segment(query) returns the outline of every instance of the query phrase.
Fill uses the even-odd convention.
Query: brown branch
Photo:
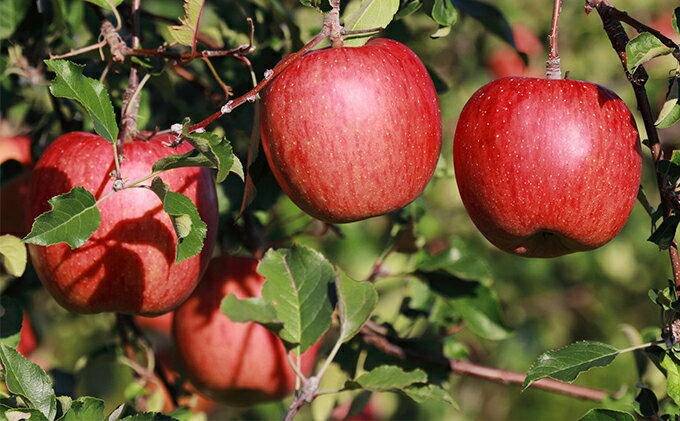
[[[369,321],[360,331],[364,342],[395,358],[416,361],[441,368],[456,374],[474,377],[508,385],[521,386],[527,374],[524,373],[498,369],[456,359],[448,359],[443,356],[426,355],[422,350],[413,348],[410,343],[403,343],[396,338],[389,337],[387,329]],[[610,394],[601,390],[571,384],[545,378],[533,382],[530,387],[569,396],[580,399],[601,402]]]
[[[560,61],[558,49],[558,24],[562,6],[562,0],[554,0],[554,4],[551,25],[551,31],[548,37],[550,47],[548,59],[546,66],[547,79],[562,79]]]
[[[671,216],[673,212],[680,215],[680,204],[672,191],[675,186],[671,186],[666,176],[657,171],[657,162],[662,159],[668,159],[667,153],[662,149],[645,86],[648,76],[642,65],[635,72],[632,76],[627,69],[626,54],[625,49],[629,39],[621,24],[621,20],[625,19],[626,23],[638,21],[608,4],[606,0],[586,0],[586,12],[592,9],[596,9],[603,23],[604,28],[610,40],[613,47],[620,59],[626,75],[633,89],[640,112],[646,129],[659,191],[664,218]],[[676,298],[680,300],[680,256],[678,252],[677,244],[674,239],[668,250],[676,289]],[[640,29],[647,25],[639,24]],[[678,47],[673,42],[674,48]]]

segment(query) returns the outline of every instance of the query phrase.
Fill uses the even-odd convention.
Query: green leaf
[[[150,188],[159,198],[163,204],[164,210],[170,217],[178,239],[175,262],[177,263],[199,254],[203,247],[203,243],[207,233],[207,226],[201,219],[195,204],[186,196],[182,194],[169,191],[169,186],[159,177],[155,177],[152,181]]]
[[[50,91],[56,97],[68,98],[76,101],[81,104],[93,120],[95,132],[111,143],[115,142],[118,134],[118,128],[112,104],[106,87],[98,80],[87,77],[82,74],[84,66],[65,60],[45,60],[46,66],[57,74],[50,86]]]
[[[91,397],[81,397],[71,403],[71,407],[59,421],[81,421],[104,420],[104,401]]]
[[[221,305],[221,311],[235,322],[256,322],[264,325],[276,323],[281,323],[277,320],[276,311],[273,305],[267,302],[263,298],[257,297],[253,297],[245,299],[238,299],[235,295],[231,294],[222,300]]]
[[[31,4],[31,1],[21,0],[2,0],[0,3],[0,41],[9,38],[16,30],[23,20]]]
[[[13,348],[17,347],[20,341],[20,331],[21,331],[23,315],[21,306],[19,305],[17,301],[3,294],[0,298],[0,343],[1,343]]]
[[[572,382],[580,373],[588,370],[594,367],[603,367],[608,365],[619,355],[619,350],[609,345],[600,342],[584,341],[580,341],[567,346],[561,349],[548,351],[539,356],[528,372],[522,387],[525,389],[530,386],[533,382],[542,378],[549,377],[559,381]]]
[[[112,10],[112,6],[116,7],[120,5],[123,1],[124,0],[85,0],[107,10]]]
[[[167,156],[157,161],[152,167],[152,171],[163,171],[175,168],[188,167],[203,167],[216,168],[218,171],[216,178],[217,182],[222,182],[227,176],[229,172],[234,172],[243,180],[244,178],[242,165],[238,159],[233,153],[231,143],[224,137],[220,137],[213,133],[203,133],[201,134],[191,134],[186,136],[186,140],[196,149],[184,154]]]
[[[7,388],[10,392],[23,397],[29,401],[33,408],[37,409],[49,420],[54,420],[57,408],[56,399],[50,378],[39,366],[29,361],[13,348],[9,347],[4,344],[0,344],[0,360],[5,370],[5,380]]]
[[[354,380],[346,383],[345,387],[351,389],[361,388],[372,391],[378,392],[403,389],[415,383],[423,383],[427,382],[427,374],[419,368],[409,372],[404,371],[401,367],[384,365],[375,368],[370,371],[363,374]]]
[[[8,234],[0,236],[0,261],[7,272],[14,277],[18,277],[23,274],[27,263],[27,254],[26,247],[20,238]]]
[[[388,24],[392,21],[399,8],[399,0],[362,0],[359,9],[344,19],[344,26],[346,31],[367,30],[377,28],[386,28]],[[345,38],[344,46],[358,47],[364,45],[368,40],[367,36],[352,38]]]
[[[456,244],[448,249],[433,255],[423,251],[416,256],[416,264],[418,269],[424,271],[432,271],[441,270],[456,276],[467,279],[486,280],[491,278],[491,272],[487,261],[481,257],[479,253],[471,249],[468,245],[461,241],[455,240]]]
[[[421,8],[423,4],[421,0],[411,0],[403,5],[400,9],[395,16],[395,20],[401,19],[412,14]]]
[[[50,421],[39,410],[31,408],[11,408],[0,405],[0,419],[5,420],[12,421],[16,420],[41,421]]]
[[[635,406],[635,410],[643,417],[652,417],[657,415],[659,408],[659,404],[656,396],[653,391],[647,388],[642,387],[637,395],[633,404]]]
[[[592,409],[579,419],[579,421],[635,421],[635,418],[629,413],[616,410],[604,409]]]
[[[650,237],[646,240],[657,244],[660,250],[665,250],[669,248],[675,237],[675,235],[680,218],[676,215],[671,215],[663,220],[663,221]]]
[[[432,17],[434,21],[443,26],[450,26],[454,25],[457,20],[458,16],[457,11],[449,0],[435,0],[432,11]]]
[[[337,276],[332,266],[320,252],[304,246],[295,245],[289,249],[268,250],[258,267],[258,272],[266,278],[262,293],[263,298],[274,305],[277,317],[284,324],[280,334],[282,339],[292,344],[300,344],[300,353],[304,351],[314,344],[329,327],[334,306],[329,295],[331,283],[335,281]]]
[[[516,49],[517,48],[515,43],[511,27],[508,21],[500,10],[496,6],[477,0],[451,0],[456,9],[460,12],[469,16],[478,21],[488,30],[498,36]]]
[[[671,126],[680,120],[680,105],[678,102],[680,87],[680,78],[674,77],[669,80],[669,86],[665,102],[655,123],[656,126],[660,128],[666,128]]]
[[[204,0],[184,0],[184,6],[185,16],[179,20],[183,25],[169,26],[169,33],[176,42],[183,45],[192,47],[192,50],[195,50],[196,41],[196,37],[199,31],[200,20],[204,4]]]
[[[77,186],[67,193],[52,198],[48,201],[52,209],[38,216],[33,223],[31,232],[23,240],[28,243],[46,246],[64,242],[74,249],[83,245],[98,228],[101,222],[101,216],[94,196],[83,187]]]
[[[452,306],[468,324],[468,328],[481,337],[493,340],[500,340],[508,337],[513,333],[504,326],[502,310],[496,293],[489,287],[479,282],[466,280],[441,270],[431,272],[419,270],[414,275],[426,281],[430,288]]]
[[[368,282],[355,281],[350,278],[343,272],[341,272],[336,283],[339,310],[338,314],[340,322],[340,341],[346,342],[356,335],[366,321],[371,315],[378,301],[378,295],[372,283]]]
[[[659,363],[666,371],[666,376],[667,380],[666,387],[666,391],[669,397],[680,407],[680,362],[674,357],[670,351],[666,351],[661,357]]]
[[[672,49],[662,44],[660,40],[650,33],[644,32],[629,41],[626,46],[627,64],[628,72],[633,73],[641,65],[659,56],[672,53]]]
[[[439,386],[432,384],[425,385],[417,385],[409,386],[401,390],[416,403],[422,403],[429,400],[438,400],[446,403],[458,409],[459,405],[455,402],[450,394],[445,390]]]
[[[680,7],[676,7],[678,8],[675,8],[673,13],[672,24],[674,29],[677,34],[680,34],[680,30],[678,22],[680,19]]]

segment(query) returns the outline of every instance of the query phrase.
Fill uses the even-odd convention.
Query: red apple
[[[454,140],[454,167],[461,198],[473,222],[487,239],[502,250],[528,257],[552,257],[574,252],[594,249],[610,241],[624,225],[635,202],[641,175],[641,153],[638,134],[634,119],[624,102],[610,90],[588,82],[511,77],[497,80],[486,85],[476,92],[465,105],[459,120]]]
[[[533,76],[537,69],[527,67],[519,53],[513,48],[507,45],[501,45],[492,49],[487,58],[487,67],[496,78],[511,76]],[[518,50],[525,53],[530,58],[538,56],[543,53],[543,45],[532,30],[528,27],[520,24],[515,24],[512,28],[513,36]]]
[[[15,160],[24,166],[24,172],[3,185],[0,189],[0,235],[9,234],[20,237],[24,237],[27,233],[25,226],[25,210],[26,198],[30,176],[30,169],[33,164],[33,159],[31,153],[31,141],[28,137],[22,136],[15,136],[11,137],[0,137],[0,164],[10,160]]]
[[[294,390],[296,376],[287,361],[285,348],[279,339],[265,328],[255,323],[235,323],[220,311],[221,299],[233,293],[239,299],[260,296],[264,280],[256,271],[257,260],[245,258],[222,256],[212,260],[201,282],[192,295],[175,312],[173,331],[178,354],[190,380],[199,392],[212,399],[234,406],[247,406],[262,402],[282,399]],[[313,366],[317,351],[317,344],[302,354],[302,370],[305,375],[309,374]]]
[[[424,66],[413,52],[398,42],[382,39],[369,41],[365,46],[356,48],[343,47],[313,51],[297,60],[270,83],[262,95],[261,132],[263,148],[276,179],[287,194],[302,210],[321,220],[334,223],[355,221],[390,212],[405,206],[420,194],[434,173],[441,145],[441,125],[439,104],[433,84]]]
[[[134,319],[138,326],[142,328],[154,331],[165,334],[170,334],[172,326],[173,320],[173,316],[172,312],[169,312],[156,317],[135,316]]]
[[[113,312],[150,315],[165,313],[177,307],[194,289],[209,259],[214,243],[217,223],[215,186],[209,169],[192,167],[169,170],[160,175],[173,191],[185,194],[196,204],[202,219],[207,224],[208,234],[201,254],[175,264],[177,239],[170,220],[156,195],[148,189],[139,188],[127,189],[117,193],[99,204],[102,222],[99,228],[83,246],[73,250],[65,243],[48,246],[29,245],[31,260],[44,286],[62,306],[72,311],[82,313]],[[62,135],[50,145],[35,167],[29,190],[29,222],[50,208],[47,199],[69,191],[74,186],[82,186],[99,198],[111,191],[112,179],[109,174],[115,168],[111,144],[97,135],[79,132]],[[162,145],[169,140],[167,136],[158,136],[148,141],[138,140],[125,144],[125,158],[122,163],[121,171],[126,180],[131,181],[149,174],[153,163],[161,157],[186,152],[192,147],[185,143],[175,149]]]
[[[0,164],[11,159],[15,160],[25,166],[31,166],[33,162],[31,151],[31,139],[24,136],[12,136],[8,137],[0,137]]]
[[[17,351],[23,355],[24,357],[28,357],[37,347],[38,343],[37,342],[36,336],[29,319],[25,313],[22,319],[22,324],[20,332],[20,339],[19,343],[17,347]]]

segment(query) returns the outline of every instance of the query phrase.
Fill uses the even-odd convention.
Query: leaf
[[[450,26],[440,26],[435,32],[430,35],[431,38],[434,39],[442,38],[447,36],[450,34],[451,28]]]
[[[423,4],[421,0],[411,0],[404,5],[395,15],[395,20],[401,19],[412,14],[421,8]]]
[[[627,66],[629,72],[634,73],[639,66],[659,56],[668,54],[672,52],[672,49],[662,44],[660,40],[650,33],[644,32],[630,40],[626,46]]]
[[[423,383],[427,382],[427,374],[419,368],[409,372],[404,371],[401,367],[384,365],[375,368],[361,375],[353,381],[348,381],[344,387],[351,389],[361,388],[372,391],[377,392],[403,389],[415,383]]]
[[[344,25],[346,31],[368,30],[378,28],[386,28],[388,24],[392,21],[399,8],[399,0],[362,0],[361,4],[358,10],[345,18]],[[367,36],[352,38],[345,38],[344,46],[355,47],[359,47],[363,45],[369,40]]]
[[[430,272],[421,270],[417,270],[414,275],[426,281],[430,288],[432,290],[457,310],[473,332],[482,337],[493,340],[501,340],[511,335],[511,331],[504,326],[502,310],[497,295],[491,288],[477,281],[468,281],[448,273],[442,270]]]
[[[1,343],[13,348],[17,347],[20,341],[20,333],[22,325],[22,321],[23,315],[21,306],[19,305],[17,301],[3,294],[0,298],[0,343]]]
[[[213,133],[202,133],[200,134],[191,134],[186,136],[186,141],[190,143],[196,149],[184,154],[168,156],[160,159],[152,166],[152,171],[163,171],[175,168],[188,167],[203,167],[216,168],[218,171],[216,178],[217,182],[222,182],[227,176],[230,171],[235,173],[243,180],[243,169],[241,164],[237,157],[233,154],[233,150],[231,144],[225,137],[221,137]]]
[[[432,255],[424,251],[419,253],[416,257],[416,264],[419,270],[428,271],[442,270],[453,275],[467,279],[486,280],[491,278],[491,272],[487,261],[465,243],[461,241],[456,241],[456,244],[449,248],[434,255]]]
[[[659,406],[657,398],[653,391],[647,388],[642,387],[633,404],[636,410],[641,416],[646,417],[652,417],[657,415],[659,408]]]
[[[59,421],[79,421],[104,420],[104,401],[91,397],[81,397],[71,403],[71,407]]]
[[[37,365],[29,361],[13,348],[9,347],[4,344],[0,344],[0,360],[5,370],[5,380],[7,388],[10,392],[25,398],[49,420],[54,420],[56,413],[56,397],[54,393],[51,380],[45,372]]]
[[[173,39],[180,44],[191,47],[193,52],[195,52],[196,46],[196,38],[199,31],[200,20],[204,4],[204,0],[184,0],[184,5],[185,17],[180,19],[181,25],[169,26],[169,32]]]
[[[454,25],[457,20],[458,16],[457,12],[450,0],[435,0],[432,11],[432,17],[434,21],[443,26],[450,26]]]
[[[155,177],[152,181],[150,188],[159,198],[163,204],[164,210],[170,217],[178,239],[175,262],[178,263],[186,259],[199,254],[203,247],[203,243],[207,233],[207,226],[201,219],[195,204],[186,196],[182,194],[170,191],[168,185],[164,183],[160,177]]]
[[[498,36],[516,49],[517,48],[515,43],[511,27],[504,15],[497,7],[477,0],[450,0],[457,10],[478,21],[488,30]]]
[[[9,38],[19,26],[23,20],[31,4],[31,1],[21,0],[2,0],[0,3],[0,41]]]
[[[548,351],[539,356],[528,372],[522,387],[524,389],[530,386],[533,382],[542,378],[549,377],[559,381],[572,382],[582,372],[594,367],[603,367],[608,365],[619,355],[619,350],[609,345],[600,342],[584,341],[580,341],[567,346],[561,349]]]
[[[31,231],[23,240],[24,242],[44,246],[65,242],[73,249],[82,246],[98,228],[101,222],[101,216],[94,196],[83,187],[75,186],[69,192],[52,198],[48,201],[52,209],[38,216],[33,223]]]
[[[39,410],[31,408],[11,408],[5,407],[0,404],[0,415],[4,417],[0,419],[10,421],[28,420],[31,421],[50,421]]]
[[[8,234],[0,236],[0,259],[7,273],[15,277],[21,276],[24,272],[27,262],[27,254],[26,247],[20,238]]]
[[[428,400],[438,400],[447,403],[457,409],[460,406],[456,403],[448,392],[439,386],[432,384],[428,384],[426,385],[421,385],[409,386],[403,389],[403,392],[414,401],[417,403],[422,403]]]
[[[680,222],[680,218],[676,215],[671,215],[663,220],[663,221],[650,237],[646,240],[657,244],[660,250],[665,250],[669,248],[674,239],[678,224]]]
[[[111,143],[115,142],[118,134],[118,128],[112,104],[106,87],[98,80],[87,77],[82,74],[84,66],[76,64],[67,60],[45,60],[46,66],[57,74],[50,86],[50,91],[56,97],[68,98],[76,101],[81,104],[93,120],[95,132]]]
[[[253,297],[245,299],[238,299],[235,295],[231,294],[222,300],[221,305],[221,311],[235,322],[256,322],[264,325],[276,323],[281,323],[277,320],[275,307],[260,297]]]
[[[680,406],[680,362],[674,357],[670,351],[663,353],[659,362],[660,366],[666,370],[665,374],[667,379],[666,387],[666,391],[669,397],[674,401],[676,405]]]
[[[107,10],[112,10],[112,6],[116,7],[120,5],[123,1],[124,0],[85,0]]]
[[[274,305],[277,317],[284,325],[280,333],[282,339],[293,344],[300,344],[300,353],[304,351],[314,344],[329,327],[334,306],[329,293],[336,276],[334,269],[321,253],[305,246],[295,245],[289,249],[269,250],[259,264],[258,272],[267,279],[263,287],[262,295],[265,300]]]
[[[606,409],[590,409],[584,416],[579,419],[579,421],[635,421],[635,418],[629,413],[616,410]]]
[[[678,102],[679,94],[680,78],[674,77],[669,80],[669,86],[665,102],[655,123],[656,126],[660,128],[666,128],[671,126],[680,120],[680,105]]]
[[[336,283],[339,310],[338,315],[340,322],[340,341],[346,342],[356,335],[366,321],[371,315],[378,301],[378,295],[372,283],[352,280],[343,272],[341,272]]]
[[[672,24],[674,29],[677,34],[680,34],[680,29],[678,23],[680,19],[680,7],[678,7],[674,9],[672,20]]]

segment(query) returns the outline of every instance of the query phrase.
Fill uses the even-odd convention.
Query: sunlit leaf
[[[82,397],[72,402],[70,408],[60,420],[61,421],[79,421],[104,420],[104,402],[100,399],[89,397]]]
[[[98,228],[101,222],[101,216],[94,197],[91,193],[82,187],[76,186],[67,193],[51,198],[48,202],[53,209],[38,216],[33,223],[32,230],[23,240],[28,243],[46,246],[65,242],[73,249],[82,246]]]
[[[84,66],[65,60],[45,60],[47,67],[57,75],[50,85],[50,91],[56,97],[62,97],[77,101],[87,112],[93,120],[95,131],[106,140],[112,143],[116,141],[118,133],[118,128],[112,104],[107,90],[104,84],[97,80],[87,77],[82,74]]]
[[[371,315],[378,301],[378,295],[372,283],[368,282],[355,281],[350,278],[343,272],[341,272],[336,285],[338,297],[340,328],[340,337],[342,342],[346,342],[356,335],[365,322]]]
[[[680,105],[678,102],[680,87],[680,78],[674,76],[669,82],[669,87],[664,105],[660,111],[657,119],[655,125],[660,128],[666,128],[671,126],[680,120]]]
[[[372,391],[381,392],[379,391],[401,390],[415,383],[423,383],[427,382],[427,375],[423,370],[417,369],[408,372],[397,366],[392,366],[384,365],[375,368],[361,375],[354,380],[346,383],[345,387],[349,389],[361,388]]]
[[[27,262],[27,254],[26,247],[20,238],[8,234],[0,236],[0,261],[6,272],[15,277],[21,276],[24,272]]]
[[[542,354],[533,364],[529,370],[523,384],[523,389],[529,387],[533,382],[542,378],[549,377],[559,381],[572,382],[580,373],[588,370],[594,367],[604,367],[610,364],[619,354],[619,350],[609,345],[600,342],[586,341],[580,341],[572,344],[560,349],[548,351]]]
[[[659,56],[668,54],[672,52],[672,49],[662,44],[660,40],[650,33],[644,32],[629,41],[626,47],[627,65],[629,72],[634,73],[639,66]]]
[[[393,19],[399,8],[399,0],[362,0],[361,4],[358,10],[345,18],[344,23],[345,30],[350,31],[366,30],[378,28],[385,28]],[[363,45],[368,41],[369,37],[363,36],[361,37],[345,38],[345,46],[358,47]]]
[[[635,421],[635,418],[629,413],[616,410],[606,409],[590,409],[584,416],[579,419],[579,421]]]
[[[169,26],[170,33],[176,42],[183,45],[192,47],[192,51],[195,51],[196,43],[196,39],[199,29],[201,15],[204,4],[204,0],[184,0],[184,5],[185,17],[180,19],[181,25]]]

